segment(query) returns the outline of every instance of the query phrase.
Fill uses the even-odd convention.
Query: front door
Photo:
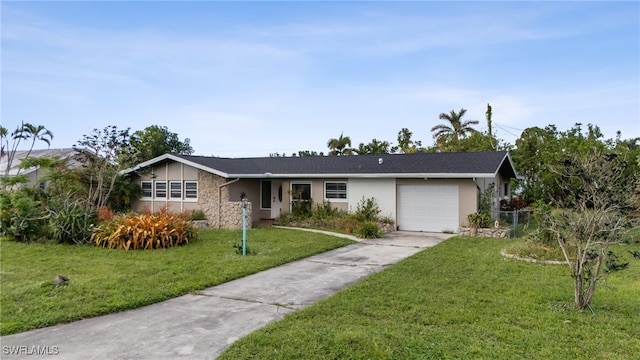
[[[274,179],[271,183],[271,218],[276,218],[280,216],[282,207],[282,182]]]

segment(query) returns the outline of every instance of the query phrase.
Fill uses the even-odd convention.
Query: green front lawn
[[[80,246],[53,244],[25,244],[0,238],[0,334],[4,335],[137,307],[157,302],[219,284],[308,256],[352,243],[350,240],[309,232],[271,228],[258,228],[247,231],[248,248],[257,254],[244,257],[237,254],[234,245],[241,244],[242,232],[225,230],[201,230],[199,239],[184,246],[168,249],[128,251],[107,249],[89,246]],[[55,287],[53,280],[59,274],[70,277],[69,285]]]
[[[496,359],[637,359],[640,352],[640,261],[633,260],[627,250],[640,250],[640,244],[620,246],[616,249],[631,263],[628,270],[612,274],[606,282],[601,282],[594,298],[593,313],[573,310],[573,284],[566,265],[546,265],[526,263],[501,257],[500,250],[509,244],[510,240],[455,237],[424,251],[360,282],[323,301],[288,316],[234,343],[219,359]]]

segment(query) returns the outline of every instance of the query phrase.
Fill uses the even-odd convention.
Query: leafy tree
[[[0,126],[0,154],[2,157],[7,156],[7,164],[3,174],[8,175],[16,153],[17,149],[22,141],[32,140],[29,149],[25,158],[29,156],[33,149],[36,141],[44,141],[49,147],[53,137],[53,133],[41,125],[36,126],[29,123],[22,122],[14,131],[9,134],[8,129]],[[11,144],[9,144],[9,139],[13,140]]]
[[[460,138],[452,134],[442,135],[436,140],[436,149],[440,151],[453,152],[491,151],[495,150],[498,140],[492,136],[477,131],[468,136]],[[507,144],[501,147],[498,147],[499,150],[509,150],[510,146]]]
[[[136,161],[141,162],[169,153],[184,155],[191,155],[194,151],[190,144],[190,139],[186,139],[181,141],[176,133],[170,132],[166,126],[153,125],[141,130],[134,132],[129,141],[136,154]]]
[[[354,150],[355,153],[359,155],[370,154],[387,154],[391,152],[390,150],[391,144],[386,141],[381,141],[374,138],[371,142],[365,145],[364,143],[360,143],[358,149]]]
[[[293,153],[292,156],[295,157],[317,156],[324,156],[323,152],[319,152],[319,153],[316,151],[305,150],[303,151],[298,151],[297,153]]]
[[[129,127],[125,130],[118,130],[116,126],[107,126],[102,130],[94,129],[92,133],[83,137],[74,148],[79,152],[79,158],[84,164],[82,175],[87,188],[88,209],[94,211],[99,207],[106,206],[118,180],[122,177],[119,172],[132,162],[134,155],[130,142]]]
[[[342,132],[338,138],[332,138],[328,140],[327,145],[330,150],[331,150],[328,155],[333,156],[352,155],[354,151],[351,147],[351,140],[349,136],[344,136]]]
[[[464,137],[477,131],[470,126],[479,124],[479,120],[472,120],[462,121],[462,117],[466,114],[467,110],[462,107],[459,112],[455,112],[455,110],[451,110],[450,113],[442,113],[439,115],[439,119],[448,121],[448,123],[436,125],[431,130],[435,139],[438,139],[446,135],[450,135],[456,139]]]
[[[564,154],[559,160],[549,167],[549,171],[559,175],[555,179],[557,187],[562,190],[553,200],[554,208],[542,212],[542,228],[555,235],[574,280],[574,297],[576,309],[585,309],[589,307],[598,282],[608,273],[624,268],[626,264],[620,262],[617,256],[608,249],[610,245],[620,242],[624,234],[636,220],[631,215],[638,195],[635,191],[639,180],[636,174],[626,174],[625,169],[629,160],[606,150],[595,148],[585,152],[572,150]]]
[[[533,127],[525,129],[516,141],[516,149],[512,155],[516,168],[520,174],[524,176],[524,180],[522,184],[523,190],[523,195],[528,202],[533,202],[537,200],[544,201],[550,191],[549,187],[553,185],[555,175],[549,172],[547,168],[551,164],[556,160],[560,147],[557,129],[552,124],[543,129],[538,127]]]
[[[413,141],[412,138],[413,134],[408,128],[403,128],[398,132],[397,137],[398,144],[396,147],[392,148],[392,152],[398,152],[406,154],[414,153],[424,151],[421,141]]]
[[[588,123],[586,131],[582,129],[582,124],[577,123],[567,131],[558,131],[554,125],[548,125],[543,129],[538,127],[526,128],[516,142],[516,149],[512,153],[512,157],[519,172],[525,179],[523,183],[523,194],[527,202],[548,202],[563,195],[564,190],[558,186],[558,179],[560,175],[555,172],[550,171],[550,166],[556,163],[566,154],[572,153],[579,154],[587,154],[596,150],[603,151],[607,150],[613,151],[616,143],[612,140],[604,140],[599,127]],[[616,151],[620,154],[630,150],[620,146]],[[632,163],[627,163],[627,171],[633,171]]]

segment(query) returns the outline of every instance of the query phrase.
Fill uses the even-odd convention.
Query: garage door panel
[[[446,230],[450,230],[457,231],[459,222],[458,219],[459,208],[458,195],[458,186],[454,185],[398,185],[398,225],[400,230],[416,231],[439,232]]]

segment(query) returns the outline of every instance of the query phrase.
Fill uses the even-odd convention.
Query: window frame
[[[154,192],[153,187],[153,181],[149,181],[147,180],[145,181],[141,181],[141,186],[140,184],[141,192],[141,199],[153,199]],[[148,194],[150,195],[146,196],[145,195],[145,184],[147,184],[149,185]]]
[[[290,188],[290,193],[293,194],[293,191],[294,185],[308,185],[309,187],[309,199],[302,199],[302,201],[312,201],[313,199],[313,185],[311,181],[291,181],[290,183],[289,190]],[[292,213],[294,206],[294,204],[297,200],[294,199],[292,195],[291,195],[289,200],[290,210]]]
[[[183,198],[182,183],[182,181],[169,181],[169,187],[168,192],[170,201],[171,200],[182,200]],[[176,191],[173,187],[174,185],[178,185],[179,188],[178,188],[176,194],[179,196],[174,196],[174,191]]]
[[[199,186],[198,181],[192,180],[187,180],[189,181],[184,181],[184,201],[198,201],[199,191]],[[190,184],[195,184],[195,189],[188,189],[188,185],[192,185]],[[195,197],[188,196],[190,195],[189,194],[195,192]]]
[[[164,199],[164,200],[168,199],[167,194],[168,196],[167,189],[167,181],[165,180],[157,180],[159,181],[154,181],[154,199]],[[164,189],[159,189],[157,185],[162,184],[164,185]],[[164,196],[159,196],[160,191],[164,191]]]
[[[334,202],[348,202],[348,181],[324,181],[324,200]],[[331,193],[338,195],[343,193],[345,197],[329,197],[329,192],[327,189],[328,184],[344,184],[344,190],[339,189],[331,190]]]

